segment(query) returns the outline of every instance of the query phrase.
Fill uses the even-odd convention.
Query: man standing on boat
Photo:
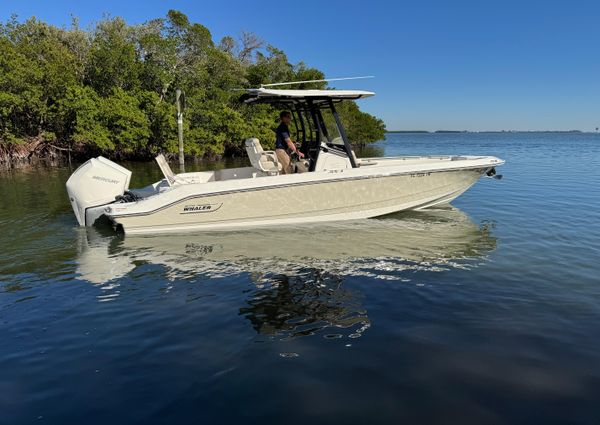
[[[279,162],[282,166],[282,174],[289,174],[293,173],[293,168],[292,168],[289,154],[296,153],[301,159],[305,155],[297,149],[290,136],[289,124],[290,124],[292,117],[290,111],[282,111],[280,114],[280,120],[281,122],[276,131],[275,153]]]

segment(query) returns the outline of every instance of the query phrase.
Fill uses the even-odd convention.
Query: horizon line
[[[592,130],[590,131],[574,129],[570,130],[446,130],[441,129],[437,130],[385,130],[386,133],[575,133],[596,134],[600,134],[600,130]]]

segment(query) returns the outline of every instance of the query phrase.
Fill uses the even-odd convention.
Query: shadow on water
[[[97,297],[101,302],[114,300],[119,296],[121,278],[143,265],[161,266],[165,278],[173,282],[201,276],[215,278],[248,274],[253,285],[247,294],[246,306],[240,308],[238,313],[248,319],[259,334],[284,339],[326,332],[325,338],[358,337],[371,325],[367,313],[361,305],[362,293],[344,287],[345,278],[363,276],[379,279],[410,282],[415,271],[438,272],[456,268],[463,269],[474,267],[496,248],[496,239],[491,233],[491,224],[476,225],[463,211],[453,208],[394,214],[382,218],[315,226],[305,226],[282,232],[271,229],[259,229],[235,232],[211,232],[195,234],[134,237],[118,237],[109,229],[78,229],[79,240],[75,271],[79,278],[99,286],[103,292]]]

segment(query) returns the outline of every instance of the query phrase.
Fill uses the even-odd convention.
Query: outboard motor
[[[83,164],[71,175],[66,184],[68,194],[75,215],[80,226],[92,226],[98,217],[102,215],[104,205],[114,202],[117,197],[123,195],[130,185],[131,171],[103,157],[100,156],[89,160]]]

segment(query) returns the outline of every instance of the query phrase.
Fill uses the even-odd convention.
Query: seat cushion
[[[246,140],[245,144],[248,156],[253,167],[261,171],[272,173],[276,173],[280,170],[280,166],[275,155],[272,151],[265,152],[262,148],[258,139],[254,138],[251,138]]]

